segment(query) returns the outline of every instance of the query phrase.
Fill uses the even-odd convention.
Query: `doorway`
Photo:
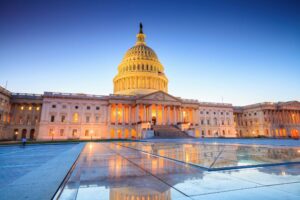
[[[153,116],[152,119],[152,124],[155,125],[156,125],[156,116]]]

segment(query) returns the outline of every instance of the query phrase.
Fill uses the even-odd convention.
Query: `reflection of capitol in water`
[[[170,187],[169,187],[161,189],[161,188],[115,188],[111,188],[110,190],[110,200],[171,200],[171,194]]]
[[[200,168],[189,164],[193,164],[209,168],[235,167],[242,165],[277,163],[291,161],[300,161],[300,151],[296,148],[285,148],[232,145],[198,144],[194,143],[188,144],[155,143],[121,143],[117,144],[93,143],[89,143],[82,152],[70,177],[67,181],[60,199],[69,199],[70,194],[83,195],[100,195],[101,199],[118,200],[170,200],[184,195],[173,188],[188,182],[209,180],[212,174]],[[286,167],[278,166],[270,171],[269,168],[253,168],[258,176],[262,175],[267,176],[297,176],[297,170],[293,170],[293,164],[287,171]],[[230,174],[235,173],[235,171],[231,170],[224,172]],[[179,162],[188,163],[188,164],[183,164]]]

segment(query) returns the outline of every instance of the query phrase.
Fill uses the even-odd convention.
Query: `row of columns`
[[[133,108],[133,105],[119,104],[110,104],[108,108],[108,122],[111,123],[123,124],[127,123],[132,124],[130,123],[145,122],[151,122],[154,116],[156,120],[156,124],[163,125],[177,124],[179,122],[187,122],[197,124],[199,120],[199,114],[197,108],[184,108],[180,106],[173,105],[151,104],[152,105],[146,104],[136,104]]]
[[[300,122],[300,112],[298,111],[293,111],[283,110],[281,111],[267,111],[267,115],[271,121],[271,122],[281,124],[299,124]]]

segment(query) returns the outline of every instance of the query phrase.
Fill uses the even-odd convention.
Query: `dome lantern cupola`
[[[137,37],[137,40],[136,45],[142,45],[140,44],[146,45],[145,40],[146,36],[143,32],[143,26],[141,22],[140,24],[140,30],[136,37]]]
[[[135,45],[127,51],[122,61],[118,67],[118,73],[113,80],[114,86],[114,93],[116,94],[131,95],[146,94],[157,91],[161,91],[168,92],[168,80],[164,73],[164,68],[160,62],[155,52],[151,48],[146,45],[145,40],[145,35],[143,32],[143,26],[141,22],[139,32],[137,35],[137,40]]]

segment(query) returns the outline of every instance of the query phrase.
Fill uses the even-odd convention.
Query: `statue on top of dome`
[[[143,26],[141,22],[140,23],[140,28],[139,33],[142,34],[143,34]]]

